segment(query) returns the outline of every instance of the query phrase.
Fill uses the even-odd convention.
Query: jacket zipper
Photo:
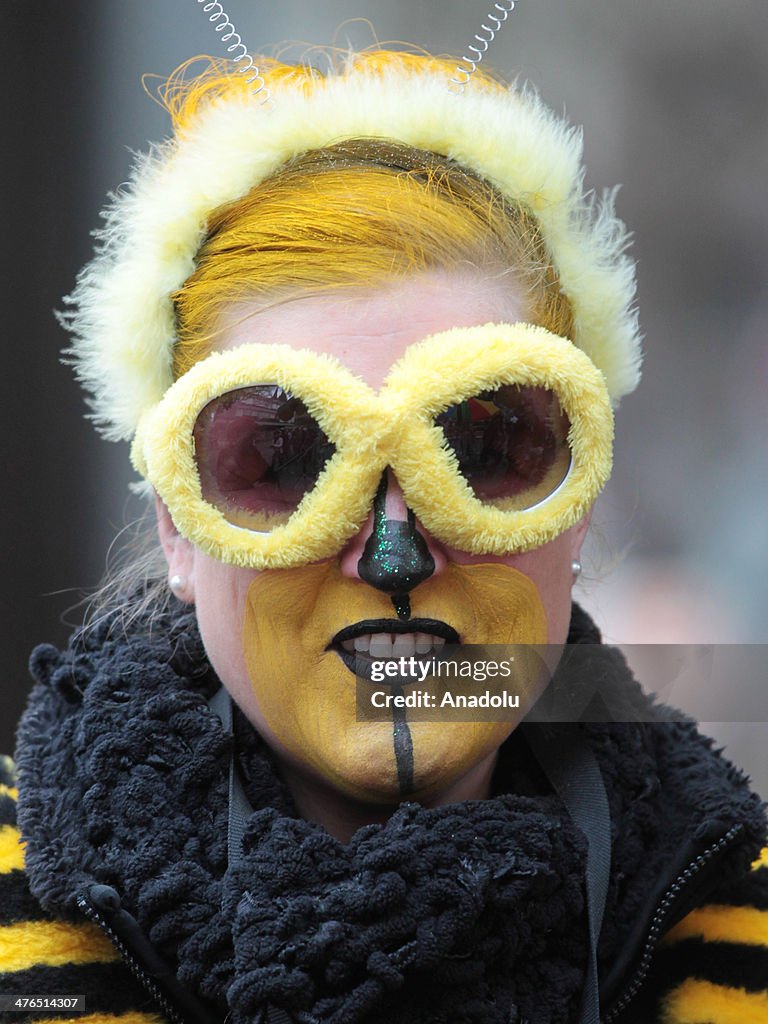
[[[672,906],[678,898],[681,891],[702,869],[743,831],[744,826],[739,822],[692,861],[676,879],[664,895],[653,916],[638,966],[628,986],[603,1019],[603,1024],[611,1024],[626,1008],[635,997],[644,984],[648,974],[655,949],[660,937],[662,928]]]
[[[131,972],[167,1016],[170,1024],[219,1024],[220,1018],[200,1004],[197,999],[184,991],[180,995],[181,1007],[174,1003],[173,991],[166,993],[161,984],[154,980],[151,971],[131,949],[129,944],[110,922],[109,914],[101,911],[96,904],[106,898],[111,905],[107,909],[116,915],[122,913],[130,923],[130,928],[136,932],[135,940],[147,947],[147,955],[157,958],[157,954],[140,931],[136,922],[121,906],[119,895],[111,886],[92,886],[89,893],[79,892],[75,898],[78,907],[88,919],[97,924],[110,940]],[[271,1005],[266,1007],[266,1016],[258,1019],[268,1024],[293,1024],[293,1019],[286,1011]],[[158,959],[156,966],[166,975],[172,972]],[[306,1016],[306,1024],[317,1024],[314,1019]],[[94,890],[103,890],[95,896]],[[184,1006],[184,1002],[189,1002],[189,1006]]]
[[[111,927],[106,917],[96,909],[82,892],[76,895],[76,903],[85,916],[98,925],[111,941],[130,970],[167,1016],[172,1024],[188,1024],[187,1019],[181,1016],[160,988],[147,973],[122,940]]]

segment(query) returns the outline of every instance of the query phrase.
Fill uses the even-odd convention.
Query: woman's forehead
[[[496,278],[477,275],[434,272],[403,280],[378,284],[372,287],[294,296],[266,306],[262,300],[238,303],[224,322],[215,346],[219,350],[228,350],[247,344],[282,344],[332,355],[372,387],[379,388],[393,363],[400,359],[408,347],[428,336],[455,327],[470,327],[492,322],[515,322],[526,319],[527,308],[520,286],[508,275]]]

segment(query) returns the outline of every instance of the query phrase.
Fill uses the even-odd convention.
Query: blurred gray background
[[[619,411],[615,474],[597,509],[579,597],[597,617],[609,639],[621,643],[768,643],[768,442],[768,205],[765,194],[768,171],[768,7],[763,0],[646,0],[522,0],[492,49],[490,63],[506,76],[531,80],[551,105],[584,127],[589,186],[599,189],[621,183],[618,210],[634,232],[646,353],[644,383]],[[132,151],[167,133],[165,114],[141,91],[142,72],[166,74],[190,55],[222,51],[196,0],[4,0],[3,52],[3,349],[2,397],[3,559],[0,625],[5,666],[0,703],[0,750],[12,750],[14,725],[29,687],[26,663],[30,647],[43,640],[61,644],[83,611],[71,608],[102,575],[106,552],[117,531],[139,511],[128,497],[127,447],[102,443],[85,421],[82,397],[58,354],[66,339],[51,315],[87,258],[103,197],[127,176]],[[365,46],[374,40],[403,40],[439,52],[460,52],[493,5],[486,0],[283,0],[279,3],[231,0],[224,6],[254,51],[285,41]],[[768,793],[768,725],[711,724],[719,740]]]

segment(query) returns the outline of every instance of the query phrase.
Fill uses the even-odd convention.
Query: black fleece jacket
[[[577,1019],[588,954],[584,907],[585,842],[532,759],[526,734],[540,726],[523,724],[501,749],[491,799],[431,809],[405,803],[384,826],[368,826],[343,845],[318,826],[298,819],[264,744],[242,718],[235,723],[238,762],[254,812],[247,825],[242,863],[227,867],[227,774],[232,741],[206,703],[218,685],[191,616],[179,610],[150,635],[122,636],[111,623],[75,637],[66,653],[38,647],[32,666],[38,682],[19,731],[17,758],[21,774],[18,817],[27,855],[16,846],[15,793],[9,776],[0,787],[0,996],[84,994],[94,1023],[297,1021],[301,1024],[448,1024],[573,1024]],[[569,642],[583,645],[590,684],[613,707],[620,701],[657,720],[629,724],[594,720],[577,726],[597,757],[610,805],[612,866],[598,958],[603,1023],[768,1024],[768,859],[757,860],[765,834],[764,810],[742,776],[689,724],[650,707],[617,651],[602,645],[592,623],[575,607]],[[15,1007],[9,1021],[43,1020],[34,1008]],[[58,1017],[77,1017],[65,1007],[56,1007]]]

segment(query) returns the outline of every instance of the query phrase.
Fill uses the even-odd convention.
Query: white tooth
[[[345,651],[349,652],[353,652],[355,649],[355,639],[349,639],[342,642],[342,646]]]
[[[422,654],[429,653],[432,648],[433,638],[432,636],[421,632],[414,633],[415,641],[415,650],[417,654]]]
[[[445,638],[434,635],[431,638],[433,644],[435,648],[440,648],[446,644]]]
[[[370,635],[370,655],[374,658],[387,658],[392,657],[392,651],[393,645],[389,634],[383,633],[379,633]]]
[[[354,649],[359,652],[368,652],[371,639],[371,634],[364,634],[354,638]]]
[[[415,634],[411,633],[394,634],[393,653],[394,657],[408,657],[413,656],[416,652]]]

